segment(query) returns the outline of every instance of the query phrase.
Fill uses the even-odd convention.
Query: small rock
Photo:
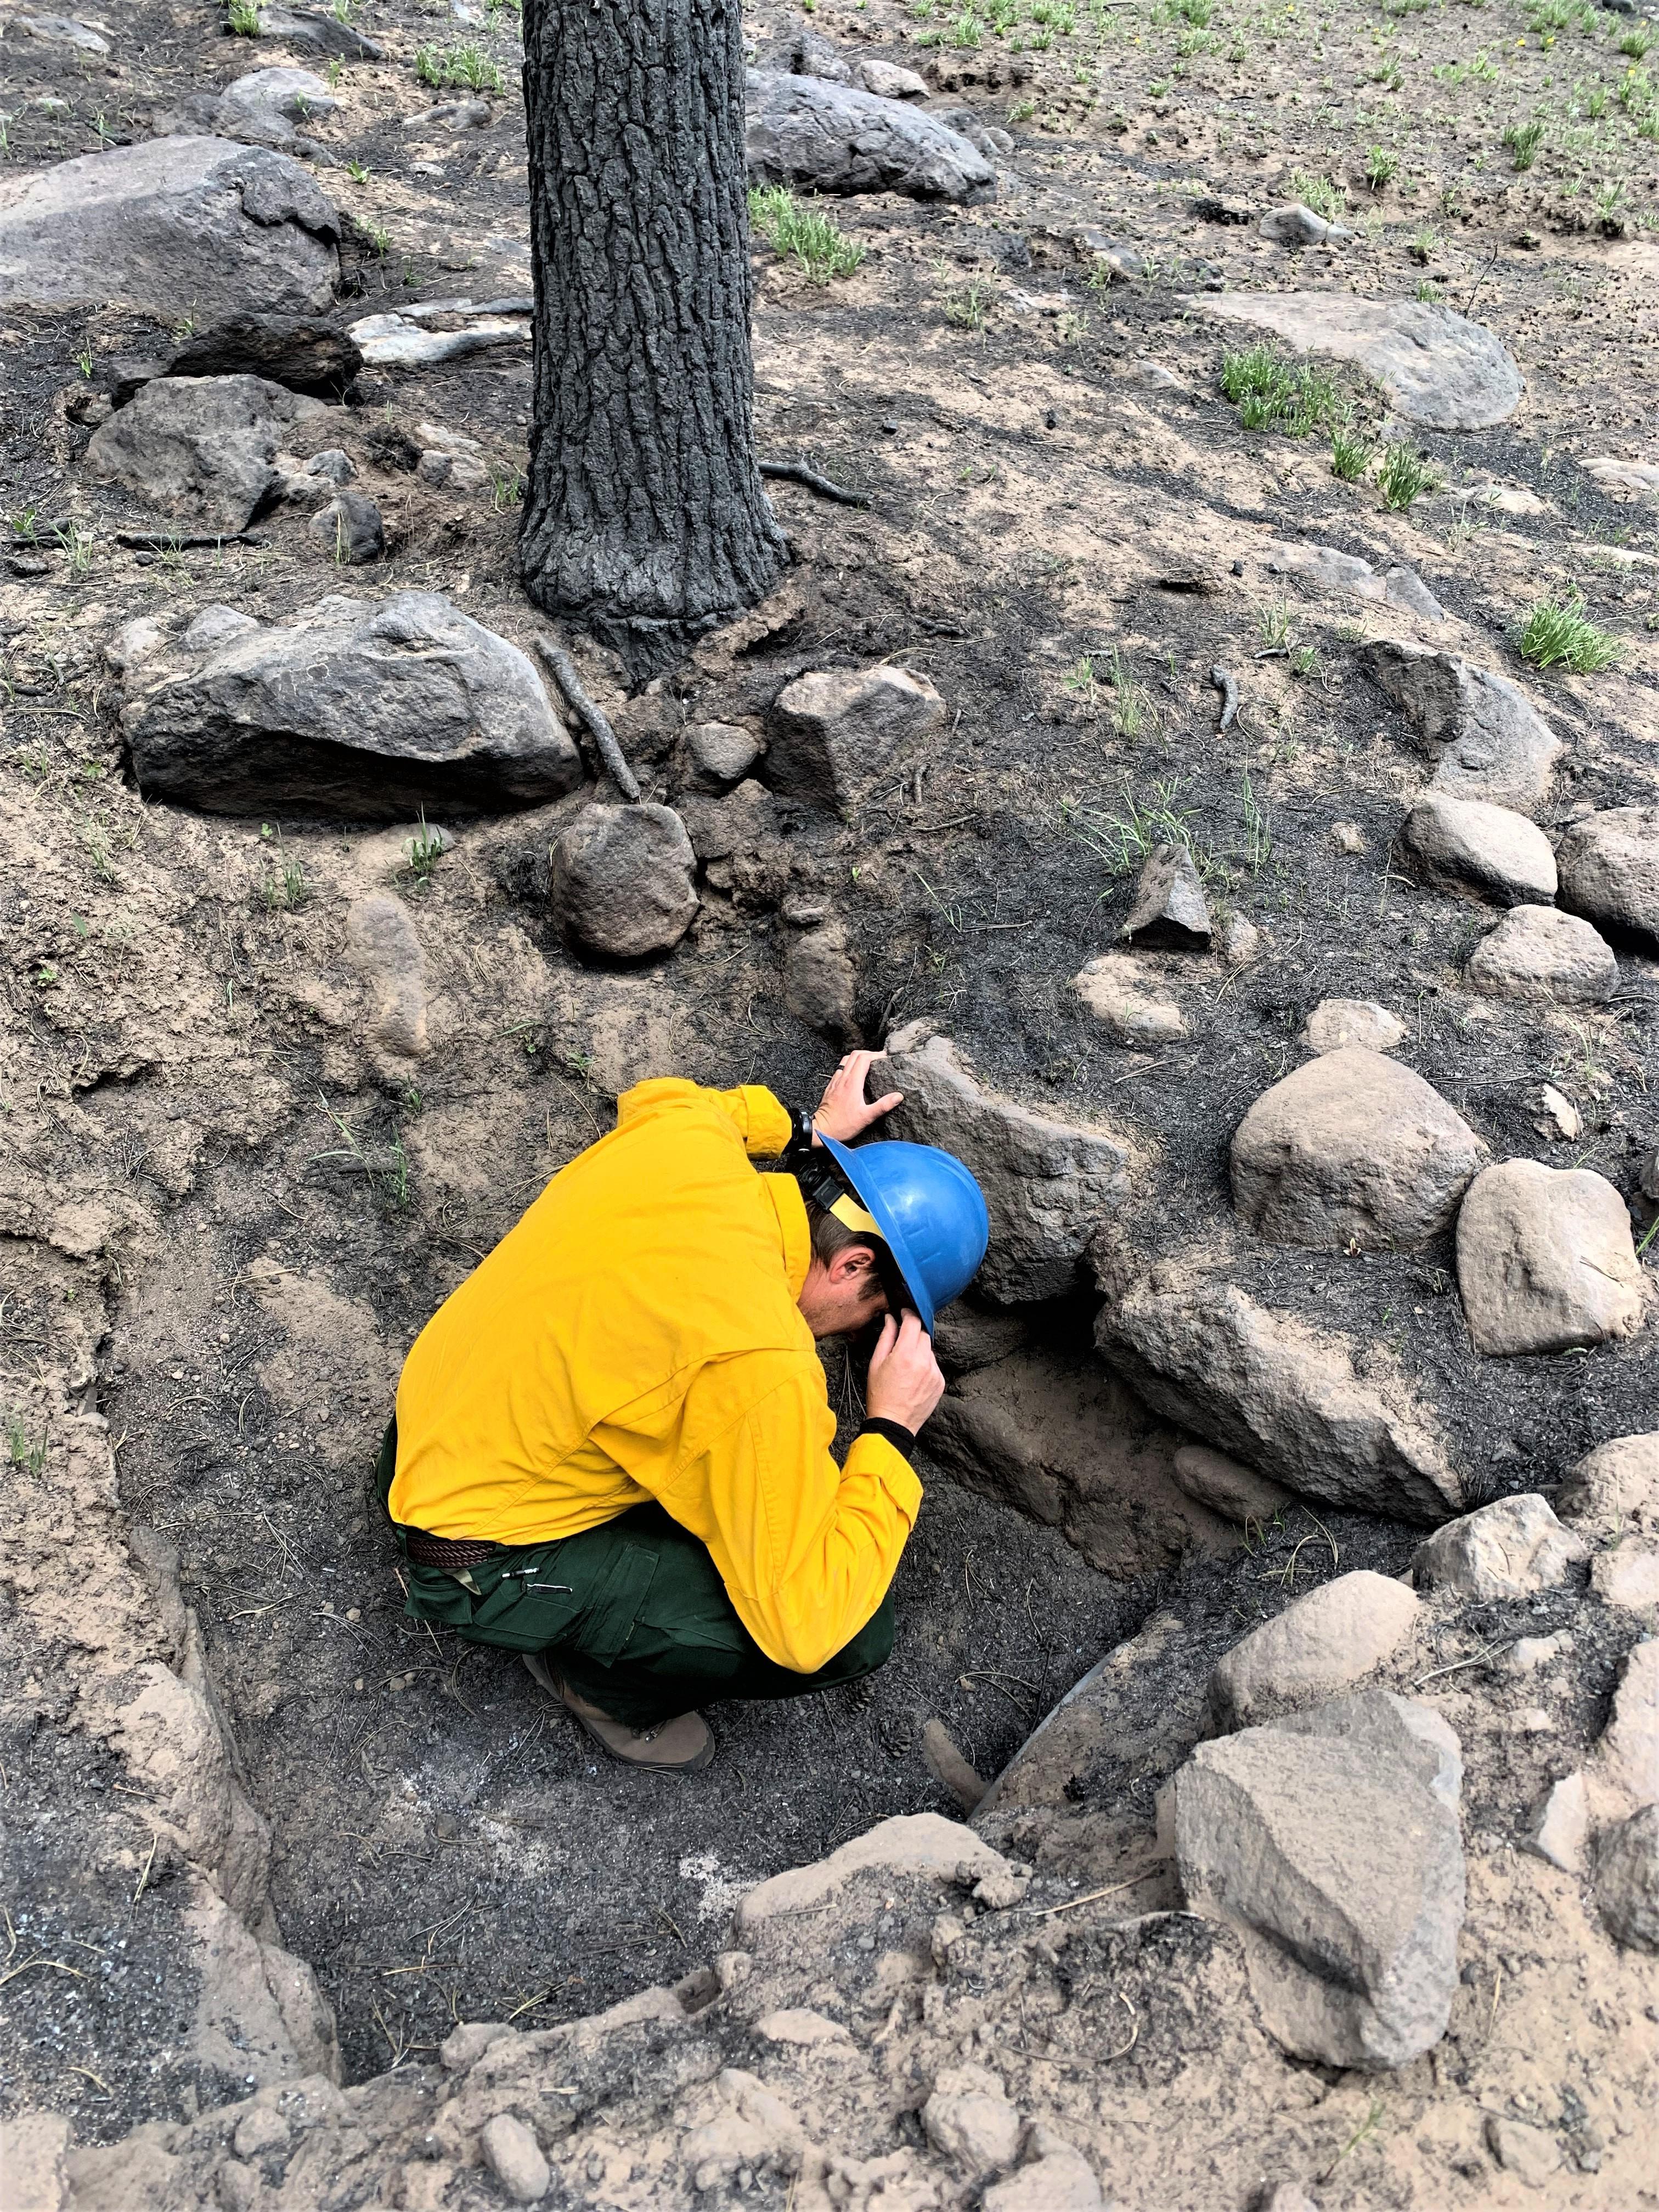
[[[1211,1674],[1208,1692],[1211,1711],[1221,1729],[1240,1729],[1319,1701],[1352,1686],[1391,1654],[1412,1631],[1421,1611],[1420,1602],[1404,1583],[1368,1571],[1356,1571],[1336,1577],[1302,1597],[1255,1630],[1224,1656]]]
[[[1235,913],[1228,917],[1220,933],[1220,951],[1228,966],[1237,969],[1246,966],[1256,957],[1261,945],[1261,933],[1245,915]]]
[[[985,1796],[988,1786],[961,1751],[943,1721],[934,1716],[925,1723],[921,1737],[922,1762],[936,1782],[955,1796],[965,1814],[970,1815]]]
[[[932,2146],[971,2181],[1012,2166],[1019,2148],[1021,2118],[994,2075],[978,2065],[965,2065],[941,2070],[921,2114],[923,2128]]]
[[[222,2212],[252,2212],[264,2192],[262,2177],[256,2168],[233,2158],[227,2160],[219,2166],[216,2178],[216,2191]]]
[[[1659,1953],[1659,1804],[1646,1805],[1602,1838],[1597,1856],[1595,1887],[1603,1919],[1617,1942],[1631,1948]]]
[[[1199,875],[1187,845],[1165,845],[1156,848],[1142,869],[1133,906],[1121,933],[1124,939],[1146,949],[1207,950],[1213,933],[1212,921]]]
[[[1462,1192],[1486,1158],[1486,1147],[1453,1109],[1419,1075],[1383,1054],[1352,1044],[1322,1054],[1273,1086],[1250,1108],[1231,1140],[1232,1191],[1240,1216],[1256,1233],[1275,1242],[1334,1250],[1419,1249],[1449,1224]]]
[[[764,1922],[809,1910],[836,1897],[847,1882],[868,1869],[895,1875],[917,1875],[933,1881],[973,1882],[1009,1863],[970,1829],[934,1813],[890,1817],[830,1853],[825,1859],[767,1879],[744,1894],[737,1910],[737,1932],[741,1936],[752,1935]]]
[[[1188,1035],[1188,1024],[1178,1004],[1158,994],[1158,977],[1130,957],[1108,953],[1091,960],[1073,981],[1080,1000],[1117,1041],[1132,1045],[1153,1046],[1180,1041]]]
[[[95,56],[106,57],[112,51],[108,39],[89,26],[76,19],[66,19],[57,15],[19,15],[12,16],[7,27],[22,33],[43,43],[64,45]]]
[[[1501,2168],[1511,2173],[1527,2187],[1542,2188],[1561,2167],[1561,2154],[1554,2137],[1539,2128],[1490,2113],[1484,2123],[1487,2147]]]
[[[1510,1647],[1503,1662],[1507,1670],[1520,1674],[1527,1673],[1550,1663],[1572,1649],[1573,1639],[1570,1632],[1564,1631],[1547,1637],[1520,1638]]]
[[[1641,1610],[1659,1606],[1659,1552],[1621,1545],[1616,1549],[1596,1556],[1591,1569],[1591,1588],[1605,1604],[1625,1610]]]
[[[484,2161],[508,2197],[515,2203],[536,2203],[545,2194],[551,2180],[551,2171],[534,2134],[522,2120],[509,2113],[499,2113],[485,2124],[479,2138]]]
[[[1104,2212],[1104,2202],[1094,2172],[1081,2154],[1066,2146],[1030,2162],[1009,2178],[992,2185],[980,2198],[981,2212]]]
[[[1175,1451],[1172,1465],[1174,1479],[1183,1492],[1217,1514],[1243,1527],[1267,1525],[1277,1514],[1295,1504],[1295,1492],[1253,1468],[1205,1445],[1185,1445]]]
[[[1659,1638],[1648,1638],[1627,1652],[1613,1693],[1612,1711],[1587,1771],[1593,1809],[1600,1818],[1623,1817],[1659,1798]]]
[[[372,1039],[380,1049],[402,1057],[422,1057],[428,1048],[423,957],[411,919],[404,905],[389,892],[377,891],[355,902],[346,917],[346,944],[351,957],[369,984],[374,997]]]
[[[1540,1089],[1539,1102],[1546,1118],[1534,1123],[1540,1134],[1567,1141],[1576,1139],[1583,1130],[1582,1117],[1571,1102],[1553,1085],[1545,1084]]]
[[[214,605],[202,610],[185,629],[179,641],[181,650],[188,653],[204,653],[224,643],[257,630],[259,625],[255,618],[243,612],[223,605]]]
[[[356,470],[349,455],[341,449],[327,449],[307,460],[304,473],[308,477],[341,487],[349,483],[356,476]]]
[[[239,2159],[252,2161],[269,2152],[286,2148],[291,2139],[289,2126],[281,2115],[269,2107],[257,2106],[246,2112],[235,2127],[232,2144]]]
[[[1589,1547],[1582,1538],[1559,1523],[1547,1501],[1537,1493],[1525,1493],[1495,1502],[1446,1524],[1419,1547],[1411,1569],[1419,1587],[1449,1589],[1470,1599],[1487,1601],[1529,1595],[1567,1583],[1570,1566],[1589,1557]]]
[[[1487,1358],[1553,1352],[1633,1334],[1642,1325],[1646,1293],[1625,1203],[1612,1184],[1589,1170],[1550,1170],[1531,1161],[1514,1160],[1486,1170],[1471,1186],[1459,1216],[1456,1237],[1457,1269],[1466,1316],[1476,1349]]]
[[[141,617],[128,622],[106,641],[103,649],[105,659],[117,673],[124,674],[140,666],[155,655],[163,642],[164,632],[153,617]]]
[[[1337,850],[1346,854],[1363,855],[1367,849],[1366,841],[1358,824],[1345,821],[1333,822],[1331,829],[1332,842]]]
[[[685,740],[700,787],[721,793],[742,781],[761,756],[761,742],[746,728],[718,721],[690,725],[685,732]]]
[[[483,489],[489,482],[489,472],[482,461],[471,455],[431,449],[421,452],[415,470],[418,480],[429,487],[459,492],[471,492]]]
[[[666,806],[647,805],[618,806],[591,805],[583,808],[561,834],[552,848],[552,901],[561,922],[586,950],[619,958],[636,958],[665,951],[679,942],[697,912],[698,902],[693,882],[696,856],[680,817]]]
[[[1554,733],[1516,685],[1498,674],[1475,667],[1456,656],[1407,641],[1377,640],[1363,649],[1362,659],[1383,690],[1402,710],[1436,764],[1433,783],[1451,796],[1481,800],[1525,811],[1547,798],[1560,744]]]
[[[1243,1948],[1255,2002],[1267,2028],[1291,2054],[1325,2064],[1370,2069],[1406,2065],[1444,2034],[1457,1982],[1457,1945],[1464,1913],[1464,1869],[1458,1812],[1462,1765],[1455,1735],[1443,1718],[1425,1705],[1369,1690],[1201,1745],[1175,1778],[1175,1835],[1178,1870],[1188,1909],[1231,1926]]]
[[[1436,623],[1444,619],[1444,610],[1413,570],[1398,564],[1380,574],[1368,561],[1324,544],[1281,541],[1268,546],[1264,558],[1269,573],[1291,574],[1322,591],[1337,591],[1376,605],[1394,605]]]
[[[1191,302],[1212,314],[1267,327],[1299,349],[1355,362],[1383,388],[1397,416],[1436,430],[1486,428],[1507,419],[1519,404],[1524,388],[1518,366],[1498,337],[1448,307],[1396,299],[1372,300],[1343,292],[1223,293]]]
[[[1659,1431],[1611,1439],[1595,1448],[1571,1468],[1556,1501],[1559,1515],[1604,1541],[1622,1534],[1629,1527],[1659,1535]]]
[[[349,58],[379,60],[384,58],[384,48],[350,22],[331,12],[292,9],[275,3],[260,7],[261,36]]]
[[[514,2032],[505,2023],[467,2021],[457,2026],[440,2046],[439,2058],[446,2071],[459,2074],[468,2071],[491,2046]]]
[[[1401,840],[1423,877],[1442,888],[1469,893],[1510,907],[1551,904],[1557,890],[1557,857],[1542,831],[1523,814],[1486,802],[1431,793],[1415,804],[1405,823]]]
[[[1604,927],[1636,933],[1652,945],[1659,942],[1659,805],[1624,808],[1593,814],[1570,826],[1556,853],[1562,905]]]
[[[301,398],[283,386],[251,375],[204,378],[169,377],[152,380],[95,432],[87,449],[87,467],[99,479],[118,483],[156,512],[207,527],[240,532],[279,486],[275,460],[282,434],[304,412],[314,412],[317,402]]]
[[[1587,1780],[1582,1771],[1577,1771],[1553,1784],[1531,1835],[1526,1840],[1526,1848],[1564,1872],[1577,1875],[1583,1873],[1587,1861],[1589,1816]]]
[[[1030,1886],[1030,1874],[1016,1871],[1011,1867],[1004,1867],[982,1876],[974,1887],[972,1894],[975,1902],[988,1911],[1003,1911],[1010,1910],[1022,1902]]]
[[[684,800],[680,811],[698,860],[706,863],[726,859],[736,854],[753,852],[779,834],[778,806],[771,793],[757,781],[747,779],[719,800],[693,796]]]
[[[945,725],[945,705],[927,678],[898,667],[884,665],[866,670],[808,673],[785,685],[773,708],[774,734],[767,761],[767,778],[776,792],[845,812],[883,773],[890,773],[906,751]]]
[[[1615,954],[1589,922],[1553,908],[1521,904],[1513,908],[1481,942],[1468,960],[1464,977],[1472,988],[1488,995],[1569,1005],[1605,1002],[1618,988],[1619,973]]]
[[[187,103],[187,125],[244,143],[304,152],[304,142],[296,137],[296,127],[327,118],[340,106],[324,79],[304,69],[279,66],[254,70],[237,78],[218,93],[198,94]]]
[[[1298,246],[1347,240],[1352,236],[1352,231],[1341,225],[1322,218],[1300,203],[1265,213],[1257,225],[1260,234],[1275,243]]]
[[[1583,465],[1603,489],[1620,497],[1641,497],[1659,495],[1659,465],[1626,461],[1607,456],[1584,459]]]
[[[848,1048],[856,1048],[860,1036],[856,1011],[858,971],[845,926],[833,916],[818,926],[793,933],[786,948],[783,978],[785,1006],[799,1019]]]
[[[309,532],[322,545],[337,567],[361,565],[381,557],[386,547],[381,513],[373,499],[350,489],[343,489],[310,520]]]
[[[842,2024],[810,2009],[787,2008],[769,2013],[755,2022],[754,2033],[764,2040],[805,2048],[820,2048],[827,2045],[851,2043],[850,2031]]]
[[[1334,998],[1322,1000],[1307,1019],[1304,1041],[1316,1054],[1321,1054],[1356,1045],[1376,1053],[1386,1053],[1404,1041],[1407,1033],[1405,1024],[1391,1011],[1373,1001]]]

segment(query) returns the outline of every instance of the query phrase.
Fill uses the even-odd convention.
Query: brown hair
[[[901,1315],[912,1302],[885,1241],[868,1232],[852,1229],[811,1198],[805,1203],[812,1255],[827,1267],[843,1251],[857,1246],[870,1252],[890,1310]]]

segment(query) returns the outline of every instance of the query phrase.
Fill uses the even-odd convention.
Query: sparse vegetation
[[[1620,656],[1620,642],[1587,617],[1582,594],[1574,590],[1559,598],[1545,597],[1533,603],[1525,612],[1516,645],[1522,658],[1542,671],[1559,666],[1576,674],[1591,674],[1605,670]]]
[[[418,47],[413,66],[417,80],[433,90],[457,88],[497,95],[506,93],[506,82],[499,65],[475,43],[470,41],[455,44],[444,50],[431,42]]]
[[[229,0],[227,13],[227,27],[233,35],[256,39],[260,34],[261,25],[257,0]]]
[[[1286,189],[1288,198],[1306,206],[1313,212],[1329,221],[1338,221],[1347,213],[1347,197],[1345,190],[1327,178],[1307,173],[1298,168],[1291,171]]]
[[[993,280],[976,276],[969,279],[946,296],[943,310],[946,321],[954,326],[973,331],[982,330],[994,309],[995,287]]]
[[[1369,149],[1364,165],[1364,176],[1373,192],[1380,192],[1399,173],[1399,159],[1396,155],[1374,144]]]
[[[1403,441],[1389,445],[1377,471],[1377,481],[1386,508],[1404,512],[1419,498],[1438,485],[1439,477],[1427,459],[1409,444]]]
[[[1264,342],[1224,355],[1220,380],[1223,395],[1238,407],[1241,427],[1248,430],[1279,431],[1290,436],[1302,437],[1323,426],[1334,427],[1346,422],[1352,411],[1350,404],[1329,372],[1287,361]]]
[[[1544,134],[1544,124],[1535,118],[1523,124],[1510,124],[1504,131],[1502,143],[1510,152],[1515,169],[1519,173],[1531,169]]]
[[[750,225],[781,255],[792,258],[809,281],[821,285],[851,275],[862,264],[866,253],[863,244],[848,237],[836,222],[813,201],[803,203],[787,186],[751,186],[748,197]]]
[[[1363,478],[1368,471],[1371,456],[1370,447],[1359,434],[1346,427],[1339,427],[1332,432],[1331,460],[1332,471],[1342,482],[1355,482]]]

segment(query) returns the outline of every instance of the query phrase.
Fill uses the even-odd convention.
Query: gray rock
[[[1627,1948],[1659,1953],[1659,1803],[1643,1808],[1603,1838],[1597,1856],[1595,1887],[1602,1917],[1616,1941]]]
[[[30,14],[13,15],[4,27],[7,31],[20,33],[43,43],[66,46],[92,55],[106,58],[112,51],[109,40],[97,30],[78,20],[55,15]]]
[[[259,628],[257,618],[223,605],[214,605],[201,611],[185,629],[179,641],[181,649],[187,653],[200,653],[232,638],[241,636]]]
[[[791,73],[832,83],[858,86],[867,92],[886,99],[927,100],[931,90],[925,79],[915,71],[875,56],[842,52],[829,40],[811,29],[799,31],[789,49],[788,64]]]
[[[1163,974],[1127,956],[1108,953],[1091,960],[1073,980],[1073,987],[1082,1002],[1113,1038],[1125,1044],[1152,1048],[1187,1037],[1188,1027],[1179,1004],[1164,994]]]
[[[1178,1448],[1173,1457],[1172,1470],[1176,1482],[1182,1492],[1219,1516],[1243,1527],[1264,1526],[1295,1503],[1295,1492],[1257,1471],[1207,1446],[1188,1445]]]
[[[439,2059],[447,2072],[460,2074],[468,2071],[492,2045],[515,2032],[505,2023],[485,2021],[464,2021],[455,2027],[440,2046]]]
[[[580,760],[526,655],[434,593],[404,592],[375,604],[337,595],[319,601],[290,623],[248,629],[198,654],[167,653],[147,663],[121,714],[140,790],[219,812],[313,815],[396,822],[412,818],[421,808],[486,811],[542,804],[570,791],[581,779]]]
[[[1626,461],[1607,456],[1586,459],[1582,465],[1602,489],[1621,498],[1644,497],[1659,495],[1659,465]]]
[[[1359,1378],[1347,1343],[1258,1304],[1234,1285],[1176,1268],[1146,1270],[1099,1248],[1095,1255],[1104,1301],[1095,1328],[1097,1348],[1152,1408],[1230,1455],[1265,1468],[1306,1495],[1361,1510],[1437,1523],[1462,1502],[1444,1439],[1401,1384]]]
[[[305,463],[305,476],[323,483],[341,487],[355,480],[356,470],[349,457],[343,449],[331,448],[316,454]]]
[[[1294,246],[1339,241],[1349,239],[1354,234],[1347,228],[1319,216],[1305,205],[1298,203],[1269,211],[1261,216],[1257,226],[1260,234],[1273,242]]]
[[[1556,851],[1561,905],[1604,927],[1637,933],[1652,943],[1659,942],[1659,805],[1626,807],[1594,814],[1570,826]]]
[[[1241,968],[1248,965],[1256,957],[1260,949],[1261,933],[1244,915],[1235,913],[1229,917],[1220,933],[1220,951],[1230,967]]]
[[[994,193],[995,173],[991,164],[967,139],[925,112],[850,86],[775,71],[750,70],[747,75],[746,164],[751,183],[790,185],[830,195],[891,191],[913,198],[963,203],[988,198]]]
[[[316,412],[318,404],[257,376],[167,378],[150,382],[95,431],[86,453],[87,466],[94,476],[119,483],[157,512],[199,526],[240,532],[279,489],[281,478],[275,459],[283,434],[302,414]]]
[[[720,799],[693,796],[684,800],[680,811],[697,860],[705,864],[755,849],[779,834],[778,804],[764,786],[749,778]]]
[[[1528,1595],[1567,1583],[1571,1566],[1587,1559],[1589,1548],[1582,1537],[1560,1524],[1546,1500],[1534,1492],[1500,1499],[1445,1525],[1418,1548],[1411,1565],[1419,1587],[1447,1589],[1468,1599],[1486,1601]]]
[[[1586,1869],[1589,1822],[1588,1786],[1583,1771],[1578,1769],[1553,1784],[1530,1831],[1522,1839],[1523,1848],[1565,1872],[1581,1875]]]
[[[990,1246],[977,1285],[994,1299],[1008,1303],[1056,1297],[1077,1287],[1083,1252],[1103,1213],[1119,1206],[1127,1190],[1130,1153],[1126,1141],[1110,1129],[1063,1124],[981,1087],[950,1040],[915,1023],[890,1036],[887,1081],[905,1097],[893,1117],[893,1133],[946,1147],[964,1161],[980,1182],[990,1215]]]
[[[358,566],[380,558],[385,550],[385,532],[380,511],[373,498],[349,489],[342,489],[309,521],[309,530],[337,566]]]
[[[681,940],[698,909],[693,881],[696,857],[681,817],[666,806],[647,805],[614,806],[591,805],[583,808],[561,834],[551,849],[552,905],[563,927],[586,950],[616,958],[637,958],[665,951]]]
[[[1300,349],[1354,362],[1382,387],[1395,413],[1407,422],[1438,430],[1488,428],[1510,416],[1525,390],[1519,369],[1508,350],[1492,332],[1446,307],[1402,300],[1371,301],[1343,293],[1224,293],[1197,297],[1189,303],[1218,316],[1269,329]]]
[[[424,367],[512,343],[527,344],[532,332],[529,319],[522,315],[482,313],[472,315],[460,328],[446,331],[428,328],[414,319],[393,313],[382,313],[359,319],[349,325],[349,335],[365,363],[379,367]]]
[[[176,377],[200,377],[249,374],[263,377],[302,393],[337,400],[348,389],[363,364],[362,353],[348,334],[324,322],[295,316],[272,313],[242,316],[191,334],[173,347],[164,372]]]
[[[1244,1948],[1255,2000],[1267,2029],[1292,2055],[1329,2065],[1371,2069],[1405,2066],[1444,2034],[1457,1982],[1457,1943],[1464,1914],[1465,1876],[1458,1812],[1462,1765],[1455,1734],[1429,1706],[1374,1691],[1359,1692],[1200,1747],[1175,1778],[1176,1858],[1188,1908],[1232,1926]]]
[[[1407,1033],[1405,1024],[1389,1009],[1374,1001],[1332,997],[1321,1001],[1309,1016],[1303,1039],[1315,1054],[1324,1054],[1352,1046],[1384,1054],[1403,1042]]]
[[[1107,2212],[1101,2190],[1091,2168],[1081,2154],[1067,2145],[1035,2159],[1010,2177],[987,2188],[980,2201],[981,2212]]]
[[[495,110],[486,100],[456,100],[438,103],[405,118],[403,126],[406,131],[437,127],[458,133],[467,130],[487,128],[494,119]]]
[[[1543,832],[1522,814],[1486,802],[1430,793],[1414,805],[1404,824],[1401,840],[1420,876],[1443,889],[1468,893],[1507,906],[1551,904],[1557,892],[1557,856]]]
[[[1291,575],[1319,590],[1340,592],[1376,605],[1393,605],[1431,621],[1444,620],[1444,610],[1413,569],[1396,563],[1380,574],[1369,562],[1322,544],[1279,542],[1267,547],[1266,562],[1269,573]]]
[[[1605,1542],[1631,1528],[1641,1533],[1659,1534],[1659,1431],[1610,1439],[1591,1450],[1571,1468],[1556,1500],[1559,1513]]]
[[[1142,867],[1133,906],[1120,933],[1127,940],[1146,949],[1207,950],[1213,933],[1213,922],[1190,850],[1185,844],[1157,846]]]
[[[316,314],[330,305],[338,275],[338,213],[301,164],[278,153],[210,137],[153,139],[63,162],[42,172],[0,178],[0,300],[106,302],[113,293],[167,319],[188,316],[209,324],[252,313]]]
[[[382,46],[351,23],[333,14],[291,9],[279,5],[261,7],[259,35],[344,58],[378,60],[385,58]]]
[[[915,70],[872,55],[860,59],[854,64],[855,79],[867,93],[887,99],[921,101],[929,97],[931,89],[926,80]]]
[[[1486,1146],[1449,1105],[1419,1075],[1393,1059],[1358,1046],[1346,1046],[1307,1062],[1259,1097],[1237,1127],[1230,1152],[1233,1196],[1241,1218],[1257,1233],[1273,1241],[1334,1250],[1420,1249],[1449,1224],[1462,1191],[1486,1157]]]
[[[1562,2161],[1559,2146],[1547,2130],[1494,2113],[1487,2114],[1483,2125],[1487,2147],[1498,2165],[1529,2187],[1542,2188],[1559,2172]]]
[[[1407,716],[1435,766],[1433,783],[1450,795],[1528,811],[1546,799],[1560,745],[1558,738],[1516,686],[1499,675],[1474,667],[1456,656],[1402,641],[1378,640],[1365,647],[1362,658],[1379,685]]]
[[[1387,600],[1425,621],[1437,622],[1445,620],[1445,610],[1413,568],[1396,562],[1384,571],[1382,579]]]
[[[356,900],[348,911],[345,927],[347,951],[369,987],[372,1001],[370,1039],[380,1050],[406,1058],[423,1057],[428,1048],[423,957],[411,918],[404,903],[390,893],[380,890]]]
[[[1468,1323],[1476,1350],[1489,1358],[1555,1352],[1632,1335],[1642,1326],[1647,1292],[1625,1203],[1612,1183],[1589,1170],[1551,1169],[1518,1158],[1487,1169],[1474,1181],[1459,1214],[1456,1241],[1458,1277]]]
[[[488,469],[476,455],[437,450],[422,451],[415,471],[418,479],[429,486],[456,491],[474,491],[483,489],[489,481]]]
[[[277,65],[249,72],[216,93],[198,94],[188,106],[196,125],[210,135],[288,151],[299,151],[306,142],[298,135],[306,125],[328,118],[339,105],[325,80],[308,70]]]
[[[785,953],[783,975],[784,1000],[788,1012],[849,1050],[858,1045],[860,1035],[856,1013],[858,973],[845,926],[833,915],[817,927],[792,933]]]
[[[551,2171],[534,2134],[523,2120],[510,2113],[499,2113],[486,2122],[478,2138],[484,2162],[510,2200],[523,2203],[539,2201],[545,2194],[551,2179]]]
[[[1566,1005],[1601,1003],[1612,997],[1619,984],[1616,955],[1589,922],[1551,907],[1519,904],[1477,945],[1466,967],[1465,976],[1469,987],[1483,994]]]
[[[1422,1605],[1403,1583],[1367,1570],[1339,1576],[1297,1600],[1225,1653],[1211,1674],[1207,1698],[1218,1729],[1233,1730],[1327,1698],[1355,1685],[1397,1649],[1415,1626]]]
[[[777,792],[843,812],[866,794],[877,777],[892,769],[907,750],[945,724],[945,704],[927,677],[884,664],[873,668],[807,673],[784,686],[772,709],[773,735],[765,765],[768,780]]]
[[[684,737],[697,781],[705,788],[722,793],[745,777],[761,756],[761,743],[747,728],[716,721],[690,725]]]
[[[1013,2165],[1023,2130],[1018,2110],[1008,2100],[1001,2083],[984,2068],[971,2064],[945,2069],[938,2075],[920,2116],[931,2146],[969,2179],[978,2179]]]
[[[1603,1604],[1612,1607],[1641,1613],[1659,1606],[1659,1549],[1645,1550],[1621,1542],[1615,1550],[1601,1554],[1592,1562],[1590,1588]]]

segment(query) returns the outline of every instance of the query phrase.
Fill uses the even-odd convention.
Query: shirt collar
[[[805,1201],[795,1177],[787,1174],[770,1173],[758,1176],[762,1188],[770,1200],[777,1218],[781,1251],[792,1300],[798,1301],[806,1280],[811,1257],[811,1239]]]

